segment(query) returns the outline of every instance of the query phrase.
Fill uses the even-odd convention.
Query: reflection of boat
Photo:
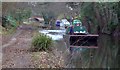
[[[66,43],[68,48],[74,47],[79,48],[98,48],[97,44],[98,36],[99,35],[93,34],[89,34],[85,26],[82,26],[82,23],[80,21],[76,20],[74,20],[71,26],[66,29],[66,35],[64,35],[64,39]]]

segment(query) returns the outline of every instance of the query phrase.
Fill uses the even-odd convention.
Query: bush
[[[44,51],[49,49],[50,47],[51,46],[52,46],[53,41],[52,43],[52,38],[49,37],[43,34],[40,34],[36,35],[34,38],[33,36],[32,42],[32,46],[35,51],[38,50],[36,51],[44,50]]]

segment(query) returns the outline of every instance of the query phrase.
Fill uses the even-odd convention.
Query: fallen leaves
[[[36,67],[41,68],[55,68],[64,67],[64,60],[62,56],[56,56],[50,53],[46,52],[34,52],[34,54],[32,55],[34,63],[36,64]]]

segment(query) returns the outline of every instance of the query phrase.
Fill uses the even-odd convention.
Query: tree
[[[92,3],[82,3],[81,10],[80,15],[81,13],[82,21],[86,21],[88,27],[89,25],[90,29],[90,32],[95,33],[96,33],[97,29],[99,29],[100,35],[100,39],[101,37],[99,44],[100,42],[101,46],[98,51],[94,51],[96,52],[95,56],[96,55],[94,59],[93,65],[97,67],[99,66],[100,67],[114,67],[118,66],[118,63],[115,63],[116,58],[117,56],[116,54],[118,53],[119,45],[119,36],[114,36],[116,37],[116,40],[114,40],[115,38],[113,38],[113,34],[116,34],[114,33],[118,34],[120,30],[120,23],[119,25],[120,21],[119,19],[120,15],[120,12],[119,14],[120,10],[119,3],[115,2],[114,4],[114,2],[110,3],[96,3],[90,2]],[[97,59],[99,60],[100,65],[96,66],[95,64],[96,64]],[[100,57],[98,59],[97,57],[98,53]],[[106,63],[105,65],[103,64]],[[102,34],[104,35],[101,35]],[[114,65],[115,64],[117,65]]]

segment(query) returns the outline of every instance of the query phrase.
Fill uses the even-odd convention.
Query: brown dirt
[[[15,68],[20,68],[33,67],[31,64],[32,64],[31,61],[30,55],[31,56],[30,52],[28,52],[29,47],[30,49],[31,40],[32,36],[31,38],[32,34],[32,31],[24,31],[26,30],[22,31],[17,37],[16,35],[16,42],[11,45],[7,46],[8,47],[3,47],[2,51],[3,55],[2,60],[3,58],[2,63],[3,68],[12,68],[10,67]]]
[[[37,31],[27,30],[21,30],[20,32],[18,29],[14,35],[10,37],[8,42],[5,42],[6,40],[2,41],[6,43],[4,43],[4,45],[9,44],[9,41],[13,41],[10,39],[14,38],[16,39],[15,42],[14,42],[11,44],[7,46],[2,48],[2,55],[3,53],[2,60],[2,68],[53,68],[60,67],[64,67],[64,61],[62,55],[57,55],[61,53],[57,50],[53,48],[53,50],[54,54],[50,52],[33,52],[29,51],[31,44],[32,37],[36,32]]]

